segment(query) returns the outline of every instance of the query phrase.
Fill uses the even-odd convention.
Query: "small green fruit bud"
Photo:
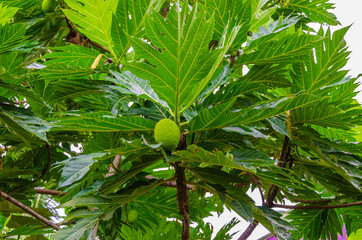
[[[133,209],[129,211],[128,214],[128,222],[132,224],[133,223],[137,221],[138,217],[138,212],[135,210]]]

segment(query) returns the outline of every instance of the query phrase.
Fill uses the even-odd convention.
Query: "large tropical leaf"
[[[75,45],[70,45],[62,47],[56,47],[52,48],[52,52],[45,55],[45,57],[47,60],[45,64],[47,66],[63,64],[67,66],[80,67],[86,69],[90,69],[90,68],[97,57],[101,54],[99,51],[81,46]],[[106,62],[106,56],[101,56],[103,57],[99,60],[99,64]]]
[[[327,100],[324,100],[318,105],[306,107],[301,108],[291,111],[292,120],[294,124],[302,123],[319,125],[325,127],[329,127],[340,128],[345,129],[349,127],[349,123],[343,118],[345,112],[341,109],[329,104]]]
[[[78,221],[75,225],[70,228],[65,228],[60,230],[55,234],[54,235],[52,239],[57,240],[66,240],[83,239],[86,237],[85,239],[91,239],[95,236],[94,235],[92,230],[99,220],[98,216],[94,216],[91,218],[85,218]]]
[[[348,142],[356,142],[356,140],[354,136],[352,131],[348,131],[340,129],[333,128],[329,127],[327,128],[319,126],[312,126],[312,128],[319,132],[322,135],[326,137],[332,141],[335,140],[340,140]]]
[[[6,23],[11,20],[19,9],[15,7],[9,7],[5,5],[2,4],[4,3],[0,3],[0,26],[5,24]]]
[[[262,91],[267,88],[263,85],[258,83],[253,83],[249,81],[235,81],[230,83],[224,87],[221,87],[215,94],[211,95],[207,98],[206,98],[204,103],[206,106],[208,105],[220,103],[228,101],[244,94],[253,93],[254,91],[258,91],[262,92]]]
[[[153,130],[156,123],[151,120],[146,119],[138,116],[124,117],[116,117],[112,114],[108,112],[94,112],[96,113],[83,114],[60,118],[58,122],[54,122],[54,127],[50,130],[55,131],[63,130],[66,131],[105,131],[109,132],[120,131],[149,131]]]
[[[38,141],[47,141],[46,137],[45,132],[49,130],[49,125],[43,120],[30,114],[29,111],[25,110],[21,113],[8,111],[0,106],[0,124],[4,125],[8,130],[24,141],[27,145],[31,145],[31,142],[35,140]]]
[[[210,16],[214,15],[215,19],[215,30],[213,39],[218,41],[224,33],[224,29],[229,25],[233,26],[236,25],[240,25],[241,28],[233,44],[236,49],[240,48],[241,43],[245,41],[247,37],[247,32],[249,29],[251,18],[252,12],[251,5],[251,1],[235,0],[206,0],[205,4],[208,15]]]
[[[111,51],[113,50],[112,45],[111,33],[111,29],[113,10],[118,0],[106,0],[108,1],[100,0],[65,0],[66,4],[71,8],[69,9],[63,9],[63,11],[70,21],[78,25],[79,27],[79,31],[86,35],[91,40],[97,43]]]
[[[348,236],[352,233],[356,231],[361,228],[362,228],[362,220],[360,216],[362,215],[362,207],[360,206],[355,206],[353,207],[341,209],[343,215],[342,216],[345,221],[347,234]],[[359,234],[361,233],[361,230],[358,230]]]
[[[149,17],[147,17],[145,22],[146,28],[146,34],[152,43],[149,44],[140,39],[133,37],[130,38],[131,44],[135,51],[138,57],[147,59],[149,64],[142,62],[132,62],[125,65],[132,73],[141,78],[149,80],[150,84],[161,100],[165,101],[173,112],[179,113],[184,105],[188,106],[197,96],[206,85],[218,66],[222,58],[223,53],[227,50],[230,45],[230,41],[225,44],[224,48],[216,50],[210,52],[207,46],[211,40],[213,32],[214,24],[213,18],[207,20],[205,11],[199,12],[196,6],[188,15],[187,9],[179,12],[177,3],[170,10],[167,16],[167,23],[161,15],[155,12]],[[235,33],[231,40],[235,37]]]
[[[33,73],[36,74],[40,74],[40,75],[46,82],[47,83],[51,81],[62,79],[77,79],[82,78],[80,79],[88,78],[90,74],[94,73],[95,72],[91,69],[69,66],[68,64],[61,63],[57,64],[54,64],[47,66],[39,71]]]
[[[340,175],[335,172],[336,171],[331,170],[331,167],[325,165],[318,162],[311,162],[304,160],[300,163],[296,165],[296,169],[295,171],[297,175],[306,179],[312,182],[317,183],[324,187],[328,192],[335,193],[340,193],[345,194],[349,192],[352,195],[360,194],[358,189],[358,186],[354,186],[347,181]]]
[[[294,210],[286,216],[291,220],[291,225],[299,227],[291,232],[291,235],[296,239],[302,239],[300,238],[309,239],[321,239],[325,240],[330,239],[337,240],[337,235],[338,233],[342,235],[342,226],[340,223],[339,218],[335,209],[319,209],[315,210],[307,210],[309,211],[301,210]]]
[[[80,179],[87,173],[91,165],[95,162],[95,158],[98,158],[103,156],[107,153],[102,152],[104,153],[95,153],[86,155],[82,155],[78,156],[68,159],[63,168],[62,175],[62,177],[59,183],[59,186],[62,187],[67,186]]]
[[[136,0],[122,0],[118,2],[117,7],[114,15],[113,16],[111,30],[112,41],[114,45],[114,50],[117,56],[118,57],[122,57],[127,51],[129,47],[129,41],[126,34],[139,37],[143,34],[145,16],[151,12],[152,6],[156,4],[155,1],[149,0],[142,1]],[[132,16],[131,18],[128,16]]]
[[[328,86],[334,89],[336,87],[332,85],[343,80],[347,73],[347,70],[341,70],[347,62],[349,54],[344,37],[349,27],[348,27],[335,31],[332,36],[330,28],[328,29],[325,35],[325,39],[315,48],[315,55],[305,55],[301,61],[293,66],[294,74],[292,74],[293,79],[298,88],[297,91],[302,90],[309,93],[322,95],[329,91]],[[322,27],[318,34],[322,37],[324,34]]]
[[[249,53],[247,52],[241,55],[241,56],[237,61],[238,64],[263,64],[286,63],[299,62],[298,56],[312,53],[312,49],[319,44],[321,40],[320,36],[309,35],[297,32],[297,33],[290,34],[278,40],[273,40],[267,43],[263,40],[262,45],[255,46],[256,49],[248,49]]]
[[[246,124],[258,121],[278,115],[286,111],[310,105],[319,101],[320,100],[318,97],[311,95],[300,95],[290,98],[285,98],[278,101],[272,101],[268,103],[263,106],[257,106],[232,112],[228,111],[232,106],[236,100],[232,100],[222,104],[215,106],[211,108],[202,110],[197,116],[190,121],[188,128],[191,131],[196,131],[212,129],[221,128],[232,126],[236,126],[242,124]]]
[[[338,25],[339,23],[336,17],[333,13],[332,13],[327,10],[333,10],[335,5],[328,0],[315,0],[311,1],[307,0],[291,0],[293,1],[289,1],[284,5],[299,12],[304,13],[307,18],[316,22],[322,23],[326,23],[332,25]]]
[[[41,1],[39,0],[2,0],[2,2],[6,5],[13,7],[16,7],[24,9],[30,9],[36,6],[41,4]]]
[[[274,232],[274,235],[278,237],[278,239],[287,239],[294,240],[287,231],[293,230],[295,229],[293,225],[292,225],[286,220],[282,218],[282,214],[272,209],[271,209],[264,207],[260,207],[268,223],[268,226],[270,223],[272,230],[271,232]],[[260,222],[266,227],[270,227],[264,225],[265,223],[264,221]],[[271,230],[270,228],[267,229]]]
[[[3,26],[0,25],[0,54],[5,53],[10,51],[14,48],[24,44],[24,37],[27,25],[28,24],[23,24],[19,23],[17,24],[6,24]]]
[[[167,103],[159,99],[159,98],[153,89],[152,89],[147,80],[141,79],[132,74],[131,72],[127,70],[126,72],[120,73],[112,71],[111,70],[112,75],[117,79],[111,79],[115,82],[121,86],[124,87],[127,92],[127,93],[132,94],[136,94],[135,95],[152,101],[156,103],[160,103],[162,105],[166,107]]]
[[[202,163],[224,167],[239,169],[245,169],[240,165],[239,165],[232,160],[226,157],[224,153],[220,151],[210,152],[203,149],[194,145],[190,145],[187,150],[185,150],[179,151],[174,154],[180,158],[171,159],[174,161],[193,162]]]

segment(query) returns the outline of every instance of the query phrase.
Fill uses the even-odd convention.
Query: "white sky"
[[[351,51],[350,58],[345,68],[350,71],[349,75],[356,77],[362,72],[362,13],[361,15],[362,4],[362,0],[330,0],[330,2],[335,4],[335,8],[333,12],[337,17],[341,24],[342,25],[332,29],[336,29],[353,24],[347,33],[345,38],[349,47],[349,51]],[[220,217],[216,216],[205,220],[213,225],[216,232],[226,223],[234,217],[238,217],[240,219],[234,212],[225,212]],[[257,227],[249,238],[251,240],[256,240],[270,232],[263,227]],[[246,228],[249,224],[244,221],[233,228],[231,232],[239,231],[232,240],[236,240]],[[251,195],[258,205],[261,205],[259,193],[256,189]],[[362,94],[360,93],[357,98],[361,104],[362,102]],[[362,86],[360,86],[358,90],[362,90]],[[362,81],[362,77],[358,80]]]

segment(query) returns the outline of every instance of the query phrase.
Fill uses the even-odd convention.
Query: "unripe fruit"
[[[54,12],[57,5],[56,6],[56,1],[54,0],[43,0],[42,5],[42,9],[44,13],[49,13]]]
[[[180,131],[176,123],[170,119],[161,119],[156,125],[154,131],[154,136],[157,143],[162,143],[161,147],[169,151],[174,150],[177,146],[180,140]]]
[[[133,223],[137,221],[138,217],[138,212],[135,210],[133,209],[129,211],[128,214],[128,221],[129,223]]]

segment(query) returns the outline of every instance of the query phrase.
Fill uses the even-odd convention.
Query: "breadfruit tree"
[[[197,1],[141,0],[0,0],[0,226],[2,238],[35,239],[153,239],[247,239],[259,224],[280,239],[336,239],[344,226],[349,236],[362,227],[361,161],[362,153],[361,132],[362,107],[356,100],[357,77],[351,77],[344,68],[350,55],[344,37],[349,28],[341,26],[332,11],[334,7],[328,0],[201,0]],[[223,228],[216,230],[204,218],[231,208],[240,218],[226,221]],[[263,203],[257,204],[250,196],[251,191],[259,192]],[[233,228],[239,221],[249,222],[247,229]],[[166,125],[155,126],[161,119]]]

